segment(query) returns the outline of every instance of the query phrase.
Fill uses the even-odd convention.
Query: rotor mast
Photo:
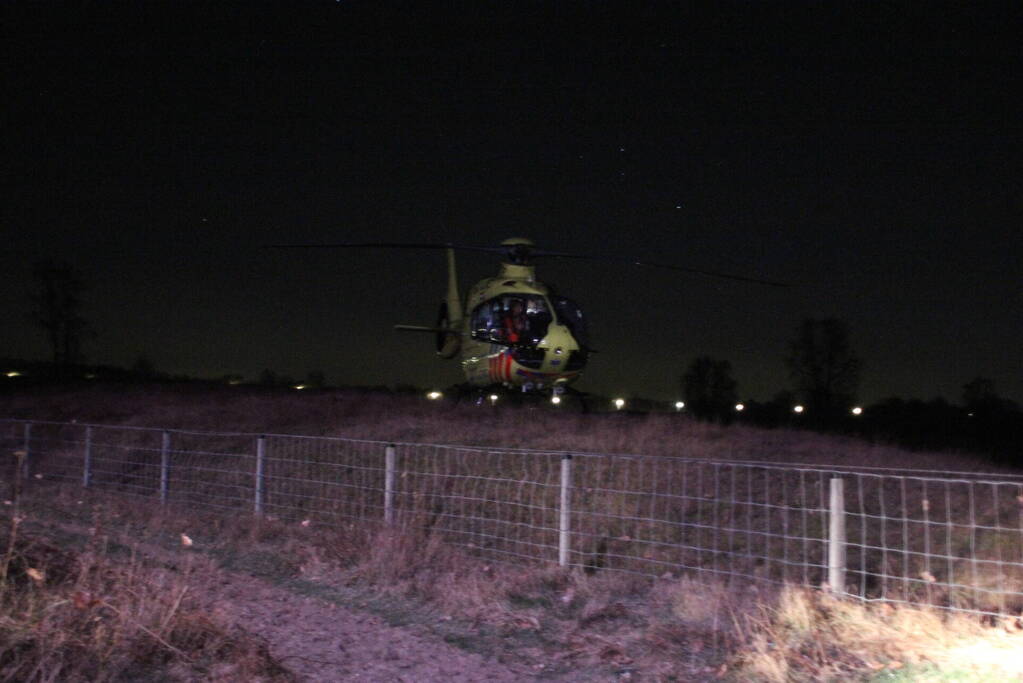
[[[528,238],[510,238],[503,241],[501,245],[505,252],[505,257],[501,264],[501,269],[499,277],[514,280],[519,280],[531,283],[535,281],[535,268],[530,262],[536,244]]]

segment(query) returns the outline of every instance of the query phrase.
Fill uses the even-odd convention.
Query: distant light
[[[562,400],[560,396],[554,395],[551,399],[551,403],[554,405],[558,405],[560,404]]]
[[[680,412],[683,408],[684,410],[685,405],[684,401],[676,401],[674,405],[676,410]]]
[[[739,403],[735,405],[735,409],[738,413],[739,412],[743,411],[745,408],[744,404],[740,403]]]
[[[299,385],[294,385],[294,389],[298,390],[302,390],[307,388],[307,385],[303,384],[297,384]]]
[[[621,398],[616,398],[613,402],[617,410],[621,410],[625,405],[625,400]]]
[[[799,414],[803,413],[804,411],[804,406],[802,405],[797,405],[793,407],[793,412]]]
[[[863,408],[858,406],[857,406],[851,409],[851,411],[853,415],[861,415],[863,412]]]
[[[87,379],[94,379],[98,376],[97,375],[93,373],[88,373],[83,376]]]
[[[436,400],[442,398],[443,394],[438,391],[432,391],[427,394],[427,398],[431,400]]]
[[[9,371],[5,373],[7,377],[11,378],[23,376],[23,375],[24,374],[19,371]]]
[[[241,384],[242,380],[238,379],[230,379],[232,380],[228,380],[228,384],[232,386],[238,385]]]
[[[496,404],[499,398],[500,397],[496,394],[490,394],[488,398],[492,405]]]

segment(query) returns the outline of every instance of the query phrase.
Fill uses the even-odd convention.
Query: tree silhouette
[[[844,323],[835,319],[819,320],[808,318],[802,321],[796,337],[790,344],[786,361],[796,392],[805,403],[812,420],[829,420],[844,414],[845,410],[853,403],[859,383],[861,361],[851,350],[848,329]]]
[[[709,356],[700,356],[692,362],[682,378],[682,388],[687,407],[695,416],[705,419],[719,418],[724,421],[730,420],[737,400],[737,383],[731,375],[731,364],[725,360],[717,360]]]
[[[79,274],[70,264],[48,260],[35,263],[32,271],[36,290],[30,295],[34,307],[30,314],[31,320],[44,331],[52,349],[54,366],[60,370],[82,363],[84,359],[82,348],[84,339],[89,330],[89,324],[81,314],[83,293],[85,286]]]
[[[1003,398],[998,394],[994,381],[983,377],[977,377],[963,386],[962,395],[963,407],[972,413],[990,416],[1017,411],[1018,407],[1013,401]]]

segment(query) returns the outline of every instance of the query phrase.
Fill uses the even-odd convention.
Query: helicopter
[[[506,239],[497,247],[426,243],[359,243],[270,245],[279,248],[336,248],[443,249],[447,254],[447,290],[433,326],[396,325],[395,330],[434,334],[437,357],[460,360],[467,385],[479,389],[498,386],[525,393],[563,394],[581,375],[595,349],[590,346],[588,320],[577,303],[536,278],[533,258],[546,257],[597,260],[680,271],[708,276],[783,287],[785,283],[666,264],[613,257],[599,257],[539,250],[530,238],[515,237]],[[503,254],[497,275],[475,283],[463,298],[459,290],[455,258],[456,249]]]

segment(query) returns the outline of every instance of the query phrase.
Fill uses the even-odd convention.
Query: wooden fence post
[[[254,499],[254,513],[258,515],[262,514],[263,510],[264,488],[265,456],[265,436],[259,436],[256,441],[256,457]]]
[[[161,504],[166,504],[168,493],[170,461],[170,433],[165,430],[162,434],[160,485],[159,495]]]
[[[835,595],[845,593],[846,547],[846,536],[844,486],[844,480],[840,478],[831,478],[830,483],[830,505],[828,551],[828,590]]]
[[[84,488],[89,488],[91,481],[91,467],[92,445],[92,427],[87,425],[85,433],[84,452],[83,476],[82,483]]]
[[[394,444],[389,444],[385,450],[384,515],[385,524],[392,525],[394,521],[394,497],[395,481],[396,459],[396,450]]]
[[[561,461],[560,501],[559,530],[559,548],[558,561],[560,566],[565,567],[569,564],[570,546],[571,504],[572,470],[572,454],[563,454]]]

